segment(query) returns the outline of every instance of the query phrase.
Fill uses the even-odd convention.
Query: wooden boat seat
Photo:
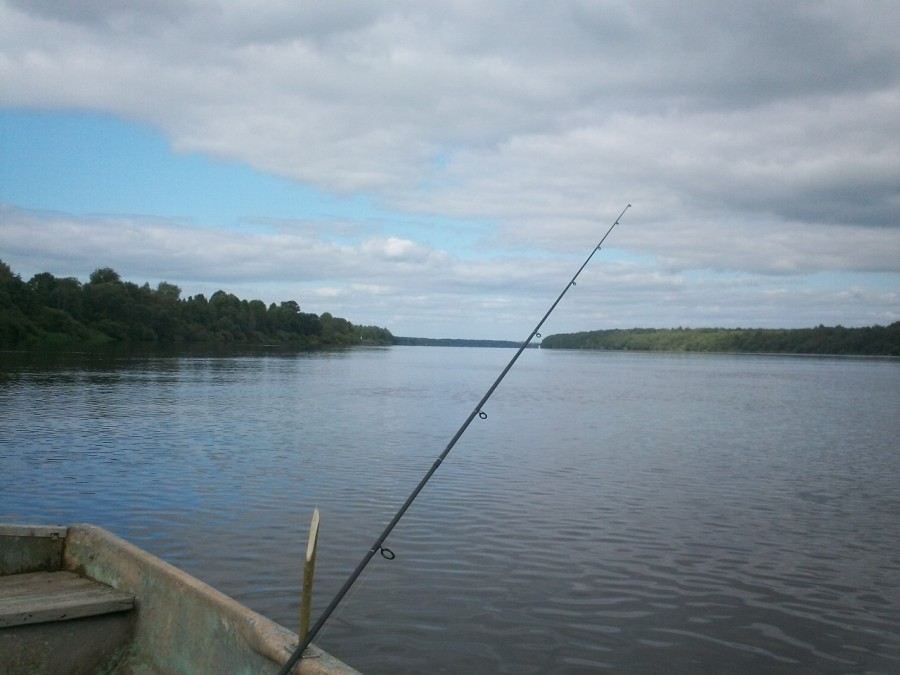
[[[81,577],[68,571],[23,573],[0,577],[0,628],[74,619],[130,610],[134,604],[134,596],[101,583]]]

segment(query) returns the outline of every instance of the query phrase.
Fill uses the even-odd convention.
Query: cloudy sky
[[[85,280],[96,267],[111,266],[130,282],[176,282],[187,295],[225,290],[246,299],[297,300],[304,311],[329,312],[357,323],[385,326],[397,335],[524,339],[627,203],[634,204],[543,329],[544,334],[615,327],[881,325],[900,319],[900,3],[895,0],[692,0],[559,0],[554,2],[225,0],[0,0],[0,257],[25,279],[44,271]]]

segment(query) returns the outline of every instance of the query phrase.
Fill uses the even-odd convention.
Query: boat
[[[0,524],[0,673],[7,675],[79,675],[176,675],[202,673],[276,674],[299,644],[297,634],[246,607],[212,587],[96,525],[38,526]],[[312,646],[291,672],[307,675],[350,675],[358,672],[320,649]]]

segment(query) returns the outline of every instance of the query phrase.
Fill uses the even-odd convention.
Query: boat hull
[[[0,576],[40,571],[49,572],[68,571],[134,596],[134,610],[73,619],[0,628],[0,672],[29,674],[79,672],[168,675],[223,672],[245,674],[277,673],[297,644],[297,635],[188,574],[97,526],[37,527],[0,525]],[[317,675],[344,675],[358,672],[314,647],[295,672]]]

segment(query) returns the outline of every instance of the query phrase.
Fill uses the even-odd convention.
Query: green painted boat
[[[204,673],[223,673],[249,675],[276,673],[298,645],[297,635],[186,573],[97,526],[80,524],[67,527],[0,525],[0,673],[7,675],[182,675]],[[313,646],[292,672],[310,675],[344,675],[358,672]]]

